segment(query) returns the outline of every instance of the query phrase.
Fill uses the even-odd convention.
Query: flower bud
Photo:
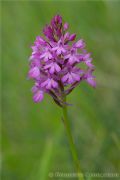
[[[69,24],[67,23],[65,23],[63,27],[64,29],[65,32],[69,27]]]
[[[69,38],[70,41],[74,41],[76,37],[76,34],[71,34]]]

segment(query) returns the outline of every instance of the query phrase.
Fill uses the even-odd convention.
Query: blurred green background
[[[45,24],[49,23],[52,17],[56,14],[62,15],[64,20],[70,24],[70,32],[77,32],[77,38],[84,38],[87,44],[87,48],[92,54],[96,68],[95,74],[97,78],[97,88],[93,89],[85,83],[81,83],[68,97],[68,102],[74,104],[69,109],[69,114],[72,132],[84,173],[91,172],[108,173],[120,173],[120,1],[1,1],[2,9],[2,120],[2,149],[3,153],[2,174],[2,179],[7,180],[45,180],[52,179],[47,175],[51,172],[74,172],[74,169],[66,135],[61,119],[61,109],[55,105],[50,97],[46,96],[43,102],[39,104],[34,104],[32,100],[32,94],[30,90],[33,84],[31,81],[27,81],[28,63],[28,59],[31,53],[30,47],[33,43],[37,35],[42,35],[42,30]],[[63,179],[65,178],[52,178],[54,179]]]

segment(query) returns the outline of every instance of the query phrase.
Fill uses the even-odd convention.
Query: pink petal
[[[52,74],[55,72],[55,68],[53,64],[49,71],[51,75]]]
[[[58,48],[56,53],[58,54],[56,55],[60,55],[62,53],[61,48]]]
[[[52,48],[52,50],[56,51],[58,49],[57,45],[56,47]]]
[[[68,61],[71,66],[75,61],[74,55],[73,57],[72,55],[69,59],[69,61]]]
[[[75,47],[77,48],[81,48],[81,49],[85,47],[85,44],[83,40],[81,39],[75,43]]]
[[[50,52],[48,55],[49,60],[50,59],[53,57]]]
[[[68,78],[68,73],[62,77],[62,82],[66,82]]]
[[[31,90],[32,90],[33,94],[34,93],[39,89],[35,86],[33,86]]]
[[[71,56],[71,54],[67,54],[69,55],[64,56],[64,59],[69,59]]]
[[[53,63],[51,63],[49,64],[44,66],[44,69],[47,69],[51,67]]]
[[[67,51],[63,48],[61,49],[62,53],[65,53]]]
[[[75,81],[73,79],[71,75],[71,74],[69,74],[68,83],[71,84]]]
[[[39,76],[40,74],[39,68],[37,67],[33,67],[33,68],[29,70],[28,74],[29,78],[35,78]]]
[[[39,91],[41,90],[37,91],[38,92],[34,94],[33,99],[35,103],[41,102],[43,99],[44,98],[43,91]]]
[[[58,83],[56,81],[52,80],[52,84],[53,88],[54,88],[58,87]]]
[[[92,77],[87,78],[86,80],[92,87],[96,87],[96,82],[94,78]]]
[[[79,81],[80,79],[80,75],[73,73],[71,73],[72,76],[74,80]]]
[[[49,80],[48,78],[47,80],[42,83],[41,82],[41,87],[44,87],[48,84]]]
[[[51,81],[50,79],[46,87],[46,89],[51,89],[51,84],[52,86]]]
[[[89,57],[90,58],[91,53],[87,53],[88,54],[85,54],[84,58],[86,61]]]
[[[54,65],[54,66],[57,72],[60,72],[61,70],[60,66],[57,64]]]
[[[42,53],[44,54],[41,54],[39,58],[41,59],[45,57],[46,55],[46,53]]]
[[[70,41],[74,41],[76,37],[76,34],[71,34],[69,38]]]
[[[65,23],[63,27],[65,31],[69,28],[69,24],[67,23]]]
[[[91,60],[87,60],[85,63],[88,67],[93,68],[94,66],[91,62]]]

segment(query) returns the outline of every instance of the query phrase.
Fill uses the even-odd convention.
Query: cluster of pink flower
[[[61,96],[61,92],[67,95],[68,94],[83,80],[87,81],[91,86],[95,87],[96,86],[95,77],[91,74],[94,70],[94,65],[90,62],[92,62],[91,54],[86,52],[85,46],[85,42],[81,39],[76,42],[72,42],[76,39],[76,34],[71,34],[65,31],[67,31],[69,27],[68,23],[63,23],[62,21],[62,17],[58,15],[56,15],[52,20],[49,26],[47,24],[43,30],[43,32],[46,37],[46,39],[43,38],[39,36],[37,36],[33,46],[32,47],[32,54],[30,57],[30,69],[28,74],[29,78],[31,78],[35,80],[35,84],[32,89],[32,91],[34,94],[33,99],[35,102],[39,102],[43,100],[44,94],[44,93],[48,93],[52,96],[56,103],[62,106]],[[81,69],[79,65],[80,63],[84,63],[85,64],[87,68],[85,69]]]

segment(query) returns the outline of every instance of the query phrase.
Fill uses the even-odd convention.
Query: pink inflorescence
[[[61,15],[55,15],[51,21],[50,25],[46,25],[43,30],[44,36],[45,34],[46,39],[42,38],[41,36],[37,36],[33,46],[32,47],[32,54],[30,57],[30,69],[28,73],[28,78],[34,79],[35,83],[32,89],[32,91],[34,94],[33,98],[34,102],[38,102],[42,101],[45,93],[51,95],[54,100],[58,105],[62,106],[62,94],[66,95],[70,93],[80,82],[84,80],[92,86],[94,87],[96,86],[95,77],[91,74],[94,70],[94,66],[92,62],[91,54],[86,51],[85,47],[85,43],[82,38],[76,42],[72,42],[76,39],[76,34],[71,34],[67,31],[69,27],[68,23],[63,23]],[[81,63],[85,64],[86,68],[80,68]]]

